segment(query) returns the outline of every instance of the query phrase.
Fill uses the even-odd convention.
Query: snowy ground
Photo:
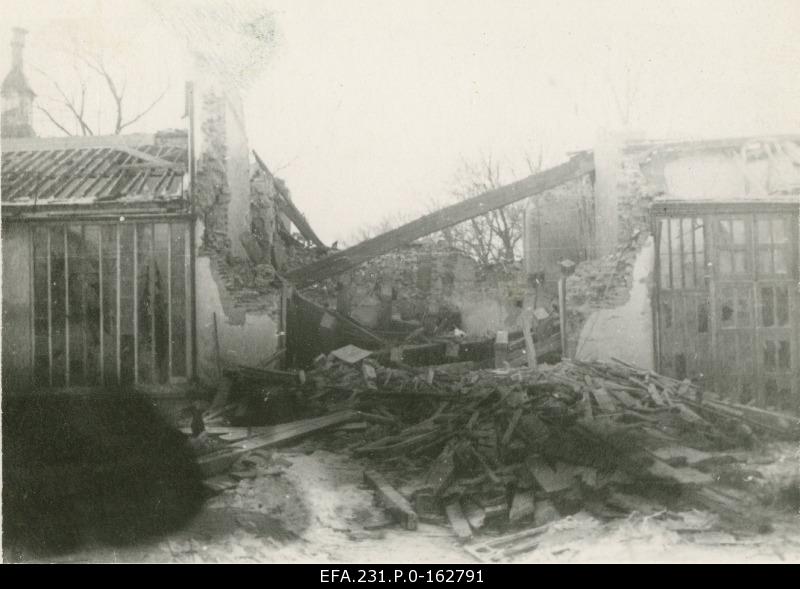
[[[390,522],[362,481],[364,466],[345,456],[303,446],[274,453],[260,462],[253,478],[243,478],[238,485],[210,499],[205,508],[186,529],[147,545],[117,549],[91,545],[75,554],[52,560],[75,562],[162,562],[211,563],[215,562],[418,563],[479,563],[458,541],[447,526],[420,524],[418,531],[406,531]],[[800,562],[800,513],[787,512],[775,522],[775,529],[771,534],[741,538],[713,530],[686,534],[686,527],[701,529],[714,518],[699,511],[678,515],[647,517],[635,513],[626,519],[604,524],[584,512],[561,520],[537,539],[537,546],[505,560],[516,562],[667,562],[682,561],[721,562]],[[779,483],[798,474],[800,449],[783,447],[753,458],[769,481]]]

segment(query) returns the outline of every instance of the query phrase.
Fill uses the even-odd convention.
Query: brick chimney
[[[1,106],[0,135],[4,137],[30,137],[35,135],[32,124],[32,110],[35,94],[28,84],[23,68],[23,58],[26,30],[15,26],[11,43],[12,61],[11,69],[5,78],[0,89]]]

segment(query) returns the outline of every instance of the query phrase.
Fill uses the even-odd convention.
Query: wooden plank
[[[647,470],[649,474],[657,478],[663,478],[673,480],[683,485],[701,485],[710,484],[714,480],[712,476],[706,473],[690,468],[675,468],[666,463],[661,460],[655,460]]]
[[[523,328],[523,335],[525,343],[528,366],[529,368],[536,369],[538,365],[535,347],[531,333],[531,319],[527,312],[522,312]]]
[[[606,413],[615,413],[617,408],[613,400],[604,387],[600,387],[592,390],[592,393],[602,411]]]
[[[302,420],[271,427],[259,435],[248,438],[226,449],[211,453],[198,458],[199,465],[206,476],[212,476],[220,473],[231,466],[239,457],[254,450],[273,446],[355,420],[359,418],[358,412],[347,410],[317,418]]]
[[[298,287],[303,287],[343,273],[373,258],[438,231],[558,186],[589,173],[594,170],[593,157],[590,153],[582,153],[562,164],[505,186],[495,189],[446,207],[392,230],[288,273],[286,278]]]
[[[447,505],[445,510],[449,521],[454,531],[460,540],[465,541],[472,539],[472,531],[469,523],[464,514],[458,501],[454,501]]]
[[[690,466],[704,462],[714,457],[714,455],[709,453],[694,449],[689,447],[675,445],[659,448],[652,451],[653,455],[668,463],[675,461],[681,461]]]
[[[546,494],[554,494],[567,490],[575,485],[578,471],[563,463],[556,463],[556,468],[553,468],[540,457],[535,456],[529,458],[526,462],[526,466],[536,482],[543,490]]]
[[[474,501],[470,500],[465,500],[463,506],[464,514],[473,530],[478,531],[484,526],[486,518],[486,513],[484,509]]]
[[[364,479],[366,483],[375,489],[382,504],[407,530],[416,530],[418,526],[418,518],[416,513],[408,501],[393,487],[388,482],[380,473],[370,470],[364,471]]]
[[[293,296],[297,297],[305,303],[317,309],[323,313],[327,313],[342,323],[349,327],[375,344],[381,347],[386,347],[386,341],[370,330],[366,328],[352,319],[341,314],[329,308],[325,308],[306,298],[295,291]]]
[[[534,525],[538,528],[558,520],[562,517],[550,499],[541,500],[536,502],[534,514]]]
[[[436,460],[431,466],[426,477],[426,484],[433,490],[434,494],[438,496],[449,486],[453,479],[455,467],[453,457],[453,448],[449,445],[444,449]]]
[[[278,191],[280,196],[278,205],[281,211],[291,220],[303,237],[307,239],[320,248],[328,249],[316,234],[308,223],[303,214],[297,209],[288,196]],[[253,150],[253,154],[257,163],[269,178],[275,178],[255,150]]]
[[[518,522],[527,518],[533,517],[535,512],[535,500],[533,492],[529,491],[517,491],[514,496],[509,514],[509,521],[512,523]]]

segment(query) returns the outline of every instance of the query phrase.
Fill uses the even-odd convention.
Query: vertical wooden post
[[[566,281],[565,277],[561,276],[558,281],[558,295],[559,317],[561,352],[562,359],[568,356],[567,351],[566,313]]]
[[[567,328],[566,283],[567,277],[574,273],[575,263],[570,260],[564,260],[559,263],[561,274],[558,283],[559,311],[562,357],[566,358],[569,357],[568,348]]]
[[[217,316],[216,312],[213,312],[214,342],[215,340],[215,356],[216,360],[217,372],[218,379],[222,379],[223,374],[222,371],[222,367],[220,347],[218,331],[218,325]]]
[[[291,286],[284,285],[281,297],[281,310],[278,334],[278,350],[287,350],[287,339],[289,307],[291,303],[292,295],[293,291]],[[281,366],[285,367],[289,361],[288,353],[284,353],[281,358]]]
[[[497,331],[494,347],[495,368],[503,368],[507,361],[509,350],[508,331]]]
[[[538,365],[535,348],[531,331],[532,324],[531,320],[531,316],[527,310],[523,310],[522,314],[523,328],[523,335],[525,342],[528,367],[532,369],[537,369]]]

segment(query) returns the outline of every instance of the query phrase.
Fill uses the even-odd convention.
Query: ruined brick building
[[[549,275],[559,259],[587,260],[568,281],[569,308],[583,312],[571,335],[572,355],[605,359],[615,357],[645,365],[672,376],[691,379],[741,402],[753,402],[764,406],[797,409],[800,404],[800,269],[798,265],[798,225],[800,209],[800,138],[796,136],[756,137],[684,142],[648,142],[629,135],[605,133],[593,153],[595,171],[564,196],[565,206],[548,208],[546,198],[532,198],[528,207],[527,250],[528,270],[545,269]],[[573,236],[565,243],[565,233]]]

